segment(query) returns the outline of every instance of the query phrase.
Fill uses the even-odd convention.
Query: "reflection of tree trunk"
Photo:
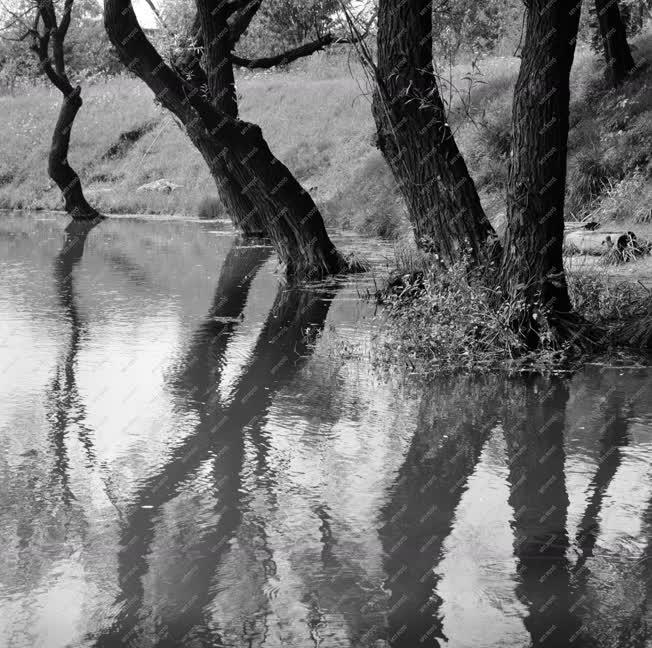
[[[148,569],[147,553],[154,537],[154,524],[160,508],[177,494],[181,484],[197,467],[211,447],[212,419],[203,423],[190,438],[185,441],[159,473],[144,481],[134,497],[134,503],[126,517],[126,526],[122,529],[118,574],[120,588],[125,602],[113,624],[98,639],[98,646],[113,646],[117,637],[127,632],[136,632],[144,594],[142,579]],[[215,403],[228,343],[236,330],[238,320],[244,309],[251,284],[259,268],[269,256],[270,250],[259,246],[241,247],[234,243],[223,264],[214,297],[207,318],[194,335],[181,370],[170,386],[185,402],[184,407],[209,412],[220,405]],[[153,507],[146,510],[142,506]],[[192,459],[192,465],[186,465]]]
[[[627,417],[624,411],[624,400],[620,392],[613,390],[607,396],[608,400],[604,415],[605,417],[604,430],[600,438],[600,452],[598,460],[598,467],[589,487],[592,492],[577,532],[577,545],[582,552],[575,566],[575,571],[579,571],[593,554],[593,550],[599,533],[599,519],[606,491],[613,479],[622,461],[622,448],[628,444]],[[582,580],[587,578],[584,572]]]
[[[432,2],[413,0],[380,0],[378,22],[378,87],[374,93],[373,112],[377,127],[379,147],[389,165],[403,195],[418,245],[434,250],[446,264],[457,260],[469,249],[476,259],[485,256],[484,244],[494,231],[483,210],[474,184],[450,128],[433,69],[431,24]]]
[[[79,177],[69,164],[68,159],[69,145],[72,127],[77,114],[82,105],[82,101],[80,96],[81,88],[78,86],[64,95],[59,115],[54,129],[48,163],[48,171],[51,178],[58,186],[63,196],[65,209],[74,219],[94,219],[98,217],[98,212],[88,204],[84,195]]]
[[[517,596],[529,608],[529,614],[524,623],[531,636],[533,646],[586,646],[577,602],[571,587],[569,562],[566,554],[569,544],[566,522],[569,501],[565,483],[564,465],[565,461],[564,440],[565,410],[568,399],[568,388],[565,382],[557,379],[549,381],[536,378],[526,378],[526,385],[511,383],[510,392],[518,397],[507,405],[504,417],[504,429],[509,461],[509,479],[511,483],[510,503],[514,509],[515,553],[518,560],[519,583],[516,589]]]
[[[628,44],[625,26],[623,22],[617,0],[595,0],[595,7],[599,25],[607,68],[607,75],[614,88],[623,83],[629,73],[636,67]]]
[[[178,550],[194,557],[193,564],[196,574],[186,585],[191,589],[187,596],[179,598],[179,610],[183,612],[175,618],[168,620],[168,636],[157,645],[177,647],[182,638],[186,639],[206,626],[205,609],[210,602],[211,592],[210,584],[220,560],[242,519],[242,491],[241,474],[244,458],[244,437],[252,425],[257,431],[263,426],[275,393],[293,378],[310,357],[311,344],[324,325],[333,294],[317,298],[308,291],[285,291],[281,288],[252,355],[253,361],[246,369],[235,387],[228,408],[213,403],[211,410],[204,412],[205,420],[215,435],[211,442],[211,451],[214,457],[213,474],[215,478],[214,493],[220,515],[218,523],[204,530],[196,542]],[[190,610],[186,605],[188,600],[194,601]],[[252,440],[258,436],[249,434]]]
[[[66,435],[72,422],[76,424],[79,438],[90,461],[94,460],[94,452],[93,445],[84,422],[85,410],[78,393],[75,376],[75,365],[78,353],[82,329],[82,323],[75,301],[73,290],[73,270],[82,258],[88,233],[99,223],[99,218],[93,221],[77,222],[73,221],[67,228],[63,246],[56,258],[54,266],[54,275],[57,294],[60,304],[70,321],[71,329],[70,341],[62,362],[58,364],[47,397],[50,408],[49,418],[52,427],[51,438],[55,459],[55,470],[62,484],[65,500],[69,501],[74,497],[69,487],[68,462],[66,447]]]
[[[120,586],[125,603],[113,625],[98,639],[98,645],[109,647],[116,638],[128,632],[137,633],[144,593],[142,579],[148,568],[147,555],[155,534],[155,522],[164,504],[172,500],[205,459],[214,455],[215,493],[218,503],[219,521],[203,532],[195,547],[179,547],[179,555],[193,555],[194,575],[185,585],[193,590],[170,611],[168,634],[160,639],[161,645],[178,645],[182,637],[204,627],[205,608],[210,600],[210,583],[217,564],[240,520],[240,475],[243,459],[243,432],[253,422],[263,420],[277,390],[294,376],[309,355],[311,341],[324,324],[330,303],[328,299],[317,299],[308,291],[280,291],[252,354],[252,360],[236,383],[228,407],[217,399],[223,356],[232,328],[215,330],[221,316],[231,320],[238,308],[242,309],[255,267],[262,263],[260,248],[243,248],[243,260],[248,258],[251,264],[240,264],[238,268],[246,270],[240,278],[227,269],[219,284],[232,287],[237,295],[216,295],[210,316],[199,332],[188,359],[189,369],[175,389],[188,391],[186,397],[199,408],[200,422],[197,428],[172,451],[168,461],[157,474],[145,480],[134,498],[121,539],[122,548],[119,555]],[[213,363],[196,362],[195,357],[209,352]],[[152,508],[143,510],[143,504]]]
[[[411,648],[422,645],[438,645],[436,640],[443,637],[441,619],[437,616],[441,601],[435,591],[439,578],[435,570],[442,557],[442,547],[452,528],[455,512],[469,477],[472,473],[491,429],[496,423],[495,412],[497,400],[495,383],[475,382],[471,379],[461,379],[455,391],[450,389],[450,383],[443,383],[441,401],[446,398],[446,404],[441,406],[433,396],[423,402],[415,434],[399,474],[389,503],[382,512],[383,524],[380,534],[385,553],[386,587],[391,591],[388,616],[388,640],[394,648]]]

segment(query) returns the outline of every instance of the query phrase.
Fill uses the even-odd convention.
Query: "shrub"
[[[407,362],[419,373],[435,373],[462,370],[476,370],[483,371],[500,366],[513,369],[553,366],[566,356],[566,350],[558,345],[542,314],[534,315],[542,323],[538,332],[540,343],[536,353],[528,348],[528,333],[513,325],[529,317],[529,307],[520,296],[506,299],[499,288],[492,286],[485,271],[471,271],[466,260],[446,269],[429,259],[424,269],[404,274],[395,274],[390,280],[388,288],[380,297],[388,307],[386,324],[379,336],[378,358],[382,362],[396,363]]]

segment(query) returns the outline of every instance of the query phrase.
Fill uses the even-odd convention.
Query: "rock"
[[[166,193],[168,194],[177,189],[181,188],[183,186],[171,182],[166,179],[162,178],[142,185],[137,188],[137,191],[156,191],[160,193]]]

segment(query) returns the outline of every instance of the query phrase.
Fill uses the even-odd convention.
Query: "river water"
[[[357,350],[369,347],[375,324],[373,305],[359,296],[374,283],[370,274],[298,291],[284,288],[270,247],[242,244],[224,222],[109,219],[89,231],[65,231],[66,217],[44,214],[3,215],[0,221],[0,542],[0,645],[9,647],[118,646],[368,647],[643,646],[652,615],[652,371],[591,365],[571,376],[506,378],[498,376],[444,378],[425,384],[380,372]],[[389,250],[375,243],[369,257],[378,270]],[[340,237],[344,249],[372,243]]]

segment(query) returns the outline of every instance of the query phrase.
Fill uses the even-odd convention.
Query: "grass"
[[[409,239],[409,225],[391,173],[373,142],[375,130],[370,109],[369,89],[360,86],[361,73],[345,49],[315,54],[286,70],[244,75],[238,81],[242,117],[260,124],[275,154],[285,162],[314,197],[329,226],[349,228],[365,234]],[[90,200],[103,212],[196,214],[226,217],[204,161],[167,112],[154,103],[152,95],[140,80],[121,77],[86,85],[81,93],[85,102],[73,131],[70,160],[81,176]],[[649,206],[652,139],[652,93],[649,68],[627,84],[620,94],[609,90],[601,76],[602,62],[594,53],[580,49],[573,70],[568,195],[569,216],[576,219],[635,221],[650,218]],[[512,92],[518,70],[518,58],[494,57],[482,60],[474,71],[467,65],[456,65],[451,74],[451,89],[444,83],[443,94],[451,97],[450,118],[490,219],[501,230],[504,212],[504,192],[509,151]],[[61,97],[46,85],[20,90],[16,97],[0,97],[0,106],[6,123],[0,162],[0,208],[61,208],[61,198],[46,174],[47,147]],[[168,194],[135,191],[140,185],[163,177],[182,187]],[[652,34],[648,31],[634,41],[638,61],[652,59]]]
[[[550,327],[545,312],[536,313],[538,345],[533,349],[528,338],[530,331],[517,324],[529,320],[530,312],[527,302],[517,295],[506,299],[484,269],[472,270],[464,261],[444,269],[423,255],[413,256],[401,249],[395,262],[398,268],[390,278],[387,286],[375,295],[385,307],[380,317],[379,333],[371,354],[377,365],[389,367],[402,366],[414,373],[425,375],[464,371],[552,371],[570,368],[595,357],[626,358],[630,361],[643,360],[652,340],[652,291],[640,282],[616,281],[604,270],[590,274],[574,271],[567,272],[570,294],[577,313],[582,317],[593,343],[585,347],[559,338]]]

